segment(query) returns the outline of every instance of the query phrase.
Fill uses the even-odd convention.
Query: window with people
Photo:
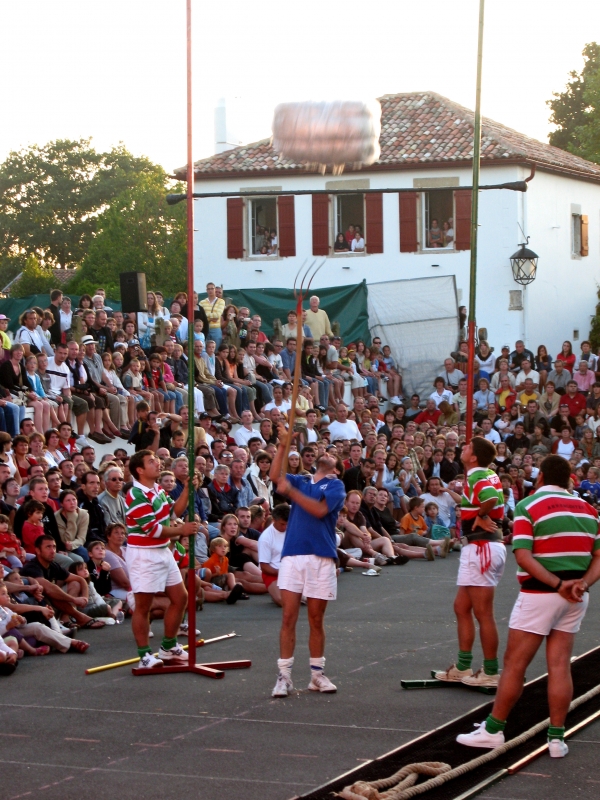
[[[422,202],[421,207],[423,230],[422,240],[424,249],[454,249],[454,192],[450,190],[430,192],[425,191],[421,193]]]
[[[251,245],[251,254],[257,256],[278,256],[278,246],[277,203],[276,198],[263,197],[250,200],[248,204],[249,218],[249,226]]]
[[[364,194],[350,194],[346,195],[334,195],[334,212],[336,234],[333,250],[334,254],[351,253],[365,253],[365,227]]]

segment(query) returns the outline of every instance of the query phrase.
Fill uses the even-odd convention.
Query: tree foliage
[[[41,264],[35,256],[31,255],[26,259],[25,266],[20,278],[11,288],[11,296],[19,298],[37,294],[46,294],[56,287],[56,282],[51,268]]]
[[[41,265],[71,267],[80,264],[87,253],[97,229],[99,216],[108,207],[115,197],[135,185],[141,175],[164,174],[162,170],[147,159],[133,157],[122,144],[106,153],[97,153],[88,138],[77,141],[57,140],[42,146],[35,145],[10,154],[0,166],[0,257],[36,256]]]
[[[549,136],[550,144],[595,162],[600,162],[600,47],[595,41],[585,45],[583,52],[584,66],[580,73],[570,71],[570,79],[564,91],[560,93],[553,93],[553,99],[546,102],[551,110],[550,122],[558,127]]]
[[[97,218],[97,234],[92,241],[81,268],[64,289],[71,293],[93,292],[98,286],[103,286],[111,298],[119,299],[119,273],[127,271],[140,271],[146,273],[148,286],[160,289],[167,294],[180,290],[185,281],[186,247],[185,224],[186,207],[184,203],[176,206],[168,206],[165,199],[167,178],[164,172],[157,170],[152,174],[140,174],[135,185],[115,197],[110,207]]]

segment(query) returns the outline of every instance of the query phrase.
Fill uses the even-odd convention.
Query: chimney
[[[215,147],[215,154],[219,154],[236,147],[242,144],[242,143],[235,131],[233,116],[229,108],[229,114],[225,98],[220,98],[214,111]]]

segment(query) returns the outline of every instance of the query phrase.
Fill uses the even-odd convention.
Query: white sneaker
[[[499,674],[491,675],[487,675],[481,667],[471,676],[467,676],[462,679],[462,683],[469,686],[478,687],[488,687],[497,688],[499,683],[500,676]]]
[[[313,670],[311,673],[311,679],[307,689],[314,691],[318,691],[322,693],[334,693],[337,691],[337,687],[327,678],[321,670]]]
[[[564,741],[556,739],[548,740],[548,746],[549,756],[552,758],[560,758],[564,757],[568,754],[569,750],[567,745]]]
[[[164,661],[154,656],[152,653],[148,652],[141,658],[138,665],[137,669],[149,669],[164,666]]]
[[[493,734],[486,731],[485,721],[475,725],[476,730],[468,734],[461,734],[457,736],[456,741],[461,744],[472,747],[493,749],[502,745],[505,741],[504,733],[500,732]]]
[[[393,404],[401,404],[401,400],[397,395],[390,398],[389,402]]]
[[[293,684],[291,678],[292,677],[288,677],[282,673],[279,673],[277,679],[276,684],[272,692],[272,697],[276,698],[279,697],[287,697],[293,689]]]
[[[464,678],[471,677],[473,673],[472,669],[460,670],[453,663],[447,670],[435,672],[434,676],[437,680],[449,682],[462,682]]]
[[[167,650],[161,646],[158,653],[158,657],[167,664],[171,664],[175,665],[182,664],[188,664],[189,659],[188,654],[178,643],[175,646]]]
[[[180,636],[187,636],[189,633],[189,626],[187,622],[185,622],[180,625],[179,630],[177,635]],[[201,633],[200,629],[196,629],[196,636],[199,636]]]

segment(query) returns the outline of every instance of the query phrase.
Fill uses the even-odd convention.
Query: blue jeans
[[[214,390],[220,414],[225,416],[229,413],[228,409],[227,398],[227,389],[213,385],[212,387]]]
[[[273,397],[272,388],[269,384],[257,381],[253,384],[258,394],[260,394],[263,404],[267,404],[273,401]]]
[[[220,327],[218,328],[210,328],[206,338],[211,339],[216,343],[215,351],[217,350],[222,341],[222,331]]]
[[[9,401],[3,408],[7,433],[8,432],[12,437],[18,435],[20,422],[25,416],[25,408]]]

